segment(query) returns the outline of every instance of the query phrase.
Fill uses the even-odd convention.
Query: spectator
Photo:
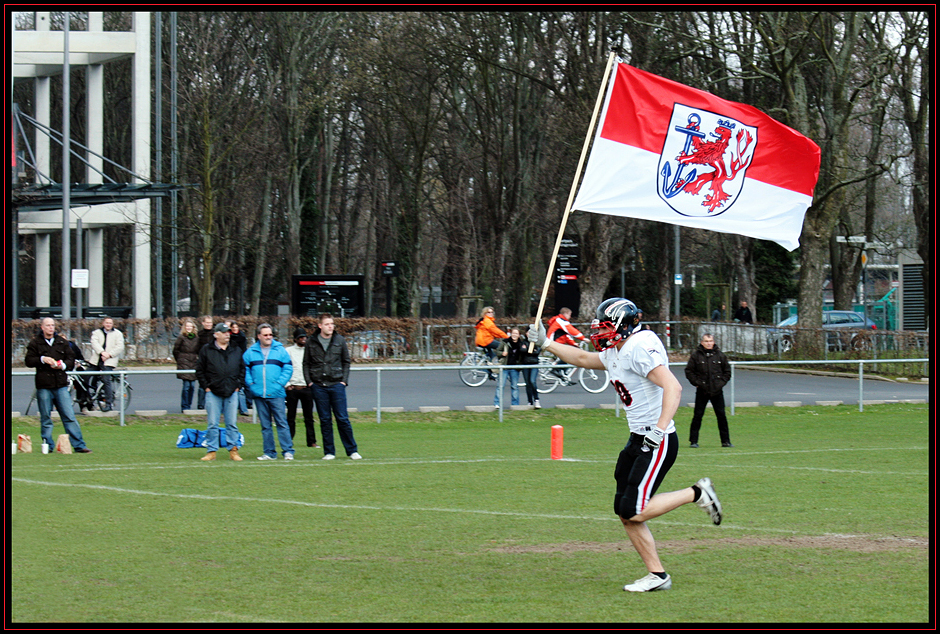
[[[551,318],[548,323],[549,325],[546,335],[549,340],[562,344],[578,347],[580,342],[586,340],[585,336],[572,325],[570,321],[572,314],[571,308],[562,307],[557,315]],[[570,385],[569,379],[564,370],[555,368],[550,372],[559,378],[562,385]]]
[[[224,416],[227,443],[232,461],[243,461],[238,452],[239,431],[237,425],[237,391],[242,385],[245,378],[245,368],[241,350],[230,344],[230,327],[222,322],[213,327],[214,342],[206,345],[200,349],[196,367],[196,377],[205,396],[208,424],[206,439],[207,452],[201,461],[214,461],[220,444],[219,421]]]
[[[231,328],[231,343],[240,349],[243,354],[248,348],[246,335],[241,331],[238,323],[233,320],[226,320],[225,323]],[[248,410],[251,408],[252,402],[247,390],[244,387],[238,390],[238,412],[242,415],[249,415]]]
[[[711,401],[715,413],[722,447],[732,447],[726,414],[723,388],[731,378],[731,369],[727,358],[715,343],[713,335],[705,332],[698,347],[691,354],[685,370],[686,377],[696,389],[695,405],[690,428],[690,447],[698,448],[699,431],[707,404]]]
[[[519,328],[512,328],[508,337],[500,342],[497,352],[500,363],[506,366],[501,375],[494,399],[494,407],[500,407],[504,383],[508,380],[510,384],[511,398],[511,405],[519,405],[519,392],[518,388],[519,370],[513,366],[522,365],[524,356],[526,352]]]
[[[174,345],[172,353],[177,365],[177,370],[195,370],[201,345],[196,330],[196,323],[188,317],[183,320],[181,331]],[[180,406],[182,412],[192,407],[193,395],[195,391],[196,379],[195,373],[178,373],[176,377],[183,381],[182,385]]]
[[[124,352],[125,345],[123,333],[115,329],[113,319],[109,317],[105,317],[102,322],[102,327],[93,331],[91,336],[92,354],[89,365],[100,371],[113,370],[118,366],[118,360]],[[93,389],[100,380],[103,384],[105,403],[101,410],[105,412],[110,411],[113,407],[114,394],[112,376],[108,375],[95,375],[89,385]]]
[[[311,388],[321,427],[321,437],[324,443],[324,460],[335,460],[335,449],[333,437],[332,416],[335,415],[341,440],[347,455],[355,461],[362,458],[358,451],[351,424],[348,417],[346,392],[351,362],[349,351],[344,338],[335,331],[335,322],[331,314],[320,314],[319,325],[308,339],[304,357],[304,379]]]
[[[200,349],[205,346],[215,341],[214,334],[213,318],[208,314],[201,319],[202,327],[198,334]],[[197,395],[197,408],[201,410],[205,410],[206,392],[204,389],[199,389]]]
[[[291,358],[282,344],[274,339],[273,327],[269,324],[263,323],[256,328],[257,340],[243,355],[246,369],[245,380],[245,388],[251,395],[255,403],[261,426],[264,453],[257,460],[276,460],[277,453],[272,426],[277,430],[278,439],[284,460],[293,460],[294,456],[293,444],[285,413],[285,387],[291,378],[293,371]]]
[[[748,324],[752,324],[753,320],[751,311],[746,301],[741,301],[739,308],[735,311],[734,320],[737,322]]]
[[[723,321],[724,319],[725,311],[726,307],[724,303],[722,303],[719,308],[717,308],[712,312],[711,321],[716,322]]]
[[[539,367],[521,368],[526,387],[526,393],[528,404],[537,409],[541,408],[537,389]],[[529,340],[525,335],[521,335],[521,339],[524,351],[522,357],[522,365],[535,365],[539,364],[539,350],[537,346],[532,346],[533,350],[529,352]]]
[[[550,340],[567,345],[578,346],[580,342],[585,341],[586,337],[572,325],[570,321],[572,314],[572,310],[566,307],[562,307],[557,315],[551,318],[548,323],[547,336]]]
[[[40,332],[28,343],[25,358],[25,366],[36,368],[35,385],[40,418],[40,428],[43,441],[51,448],[55,447],[52,434],[53,426],[51,415],[53,405],[59,413],[73,450],[78,453],[90,453],[83,439],[80,427],[76,419],[69,390],[67,370],[73,370],[75,358],[71,347],[66,339],[56,333],[56,324],[54,319],[48,317],[42,319]]]
[[[476,345],[482,348],[491,364],[496,358],[496,350],[499,344],[498,339],[504,339],[509,336],[495,325],[495,309],[491,306],[486,306],[483,310],[480,318],[475,325],[476,331],[475,341]],[[494,373],[488,369],[487,371],[489,380],[496,380]]]
[[[316,430],[313,418],[313,395],[311,389],[304,380],[303,363],[306,344],[308,337],[306,331],[300,327],[294,330],[294,344],[285,348],[291,357],[293,372],[291,378],[286,387],[286,397],[287,419],[292,440],[294,438],[296,429],[296,417],[298,402],[301,405],[306,433],[306,447],[319,448],[316,439]]]

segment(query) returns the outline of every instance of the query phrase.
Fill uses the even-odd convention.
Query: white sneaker
[[[625,585],[623,588],[624,591],[635,592],[647,592],[663,590],[667,590],[671,588],[671,577],[667,574],[666,578],[662,579],[653,573],[651,573],[646,576],[633,582],[632,584]]]
[[[722,507],[709,477],[704,477],[695,484],[701,489],[701,496],[695,503],[708,513],[715,525],[720,525],[722,518]]]
[[[540,403],[538,399],[536,399],[534,404],[534,408],[536,409],[540,409],[541,407]]]
[[[331,454],[325,454],[322,459],[325,460],[331,460],[335,459],[335,455]]]
[[[272,461],[277,459],[271,456],[264,454],[256,458],[260,461]]]
[[[353,460],[361,460],[362,456],[357,452],[353,452],[349,457]]]
[[[292,453],[285,453],[283,456],[284,460],[288,461],[292,461],[294,458],[294,454]]]

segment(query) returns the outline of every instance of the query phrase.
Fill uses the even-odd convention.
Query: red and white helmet
[[[603,301],[597,308],[595,318],[592,322],[590,330],[594,331],[603,328],[605,332],[594,332],[590,338],[595,348],[599,351],[609,349],[635,332],[639,327],[642,312],[632,301],[622,298],[611,298]]]

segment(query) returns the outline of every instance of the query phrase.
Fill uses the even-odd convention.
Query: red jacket
[[[577,346],[575,339],[581,341],[585,340],[585,336],[579,331],[566,319],[557,314],[549,320],[549,326],[546,336],[550,340],[569,345]]]

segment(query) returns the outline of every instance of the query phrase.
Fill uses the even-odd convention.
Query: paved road
[[[463,410],[465,406],[493,404],[495,383],[489,382],[478,388],[469,388],[461,382],[456,369],[394,370],[384,366],[379,374],[373,367],[357,366],[351,374],[348,396],[349,406],[361,412],[375,410],[381,393],[381,407],[401,407],[416,412],[420,406],[447,406],[454,410]],[[733,397],[734,403],[756,403],[768,406],[780,401],[800,401],[806,406],[818,401],[841,401],[847,404],[857,404],[859,400],[858,379],[761,370],[738,366],[735,371]],[[134,390],[129,411],[166,409],[170,413],[178,412],[181,382],[171,373],[128,376]],[[913,383],[866,379],[863,383],[863,401],[878,400],[892,401],[929,398],[929,384],[919,382]],[[599,394],[590,394],[577,385],[559,388],[553,393],[541,395],[542,408],[581,404],[590,409],[615,402],[615,393],[610,388]],[[12,376],[10,410],[25,412],[33,387],[33,376]],[[694,390],[685,379],[680,365],[673,368],[684,387],[682,404],[691,404],[694,399]],[[725,391],[726,401],[732,401],[732,386],[726,386]],[[520,400],[525,403],[525,389],[520,387]],[[510,403],[508,386],[505,391],[505,405]],[[33,404],[30,415],[37,413]]]

